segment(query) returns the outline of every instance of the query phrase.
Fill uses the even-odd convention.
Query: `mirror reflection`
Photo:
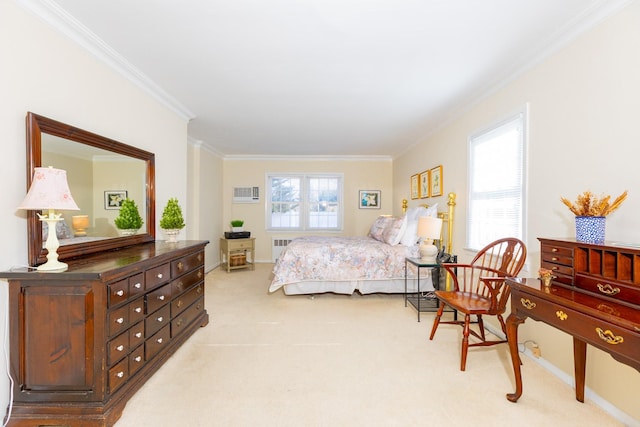
[[[146,225],[146,196],[145,192],[146,174],[146,162],[141,160],[87,145],[83,145],[73,141],[49,134],[42,133],[42,165],[66,170],[70,192],[81,211],[63,211],[63,220],[57,225],[57,233],[61,246],[109,238],[120,237],[113,220],[118,216],[120,202],[127,197],[135,201]],[[43,230],[43,248],[47,233],[46,224]]]

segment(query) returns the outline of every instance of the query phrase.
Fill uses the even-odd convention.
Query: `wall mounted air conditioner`
[[[233,187],[233,203],[258,203],[260,199],[259,192],[259,187],[256,186],[252,187]]]

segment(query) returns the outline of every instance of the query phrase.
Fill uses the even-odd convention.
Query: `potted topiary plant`
[[[168,237],[168,242],[176,242],[180,230],[185,227],[182,211],[178,202],[177,198],[170,198],[167,203],[163,211],[160,222],[160,226]]]
[[[242,220],[235,219],[230,222],[233,233],[234,232],[244,231],[243,230],[244,221]]]
[[[136,204],[132,199],[126,198],[128,199],[123,200],[120,209],[118,217],[114,221],[116,227],[120,230],[123,235],[132,235],[137,233],[138,229],[140,229],[144,223]]]

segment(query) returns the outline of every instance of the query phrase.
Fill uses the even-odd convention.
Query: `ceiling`
[[[189,120],[189,137],[223,156],[396,156],[428,136],[468,107],[582,31],[622,7],[628,0],[223,0],[19,0],[44,4],[73,25],[127,72]]]

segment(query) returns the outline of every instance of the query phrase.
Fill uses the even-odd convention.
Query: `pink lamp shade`
[[[61,272],[67,269],[67,264],[59,261],[57,251],[59,244],[56,234],[56,223],[62,220],[61,214],[56,214],[54,210],[80,210],[71,195],[66,178],[66,171],[52,168],[36,167],[30,188],[24,200],[18,209],[47,211],[40,215],[40,220],[47,223],[49,232],[45,245],[47,252],[47,262],[37,267],[38,272]]]
[[[48,210],[52,209],[63,210],[79,210],[79,208],[73,199],[67,183],[66,171],[49,167],[36,167],[30,188],[25,198],[18,209],[33,210]]]

